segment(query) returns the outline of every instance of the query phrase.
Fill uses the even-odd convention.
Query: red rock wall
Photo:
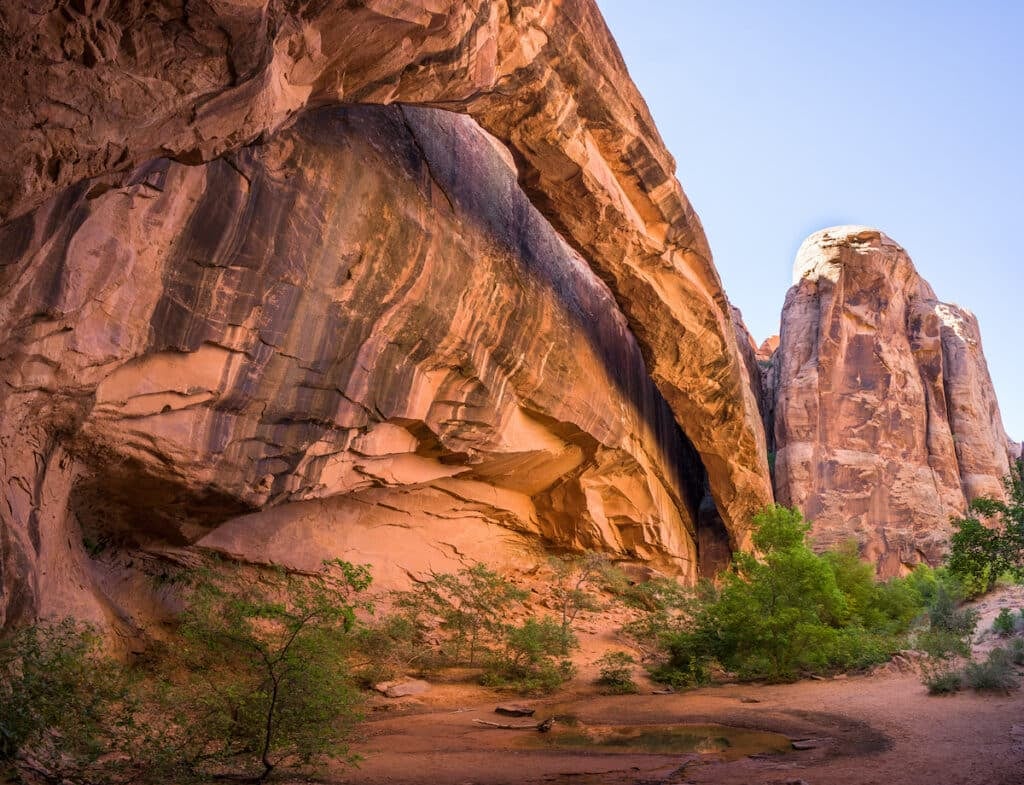
[[[0,219],[15,217],[85,177],[99,177],[95,191],[138,178],[137,166],[162,155],[188,164],[208,161],[285,128],[308,108],[343,103],[419,103],[468,113],[513,151],[525,193],[609,286],[639,343],[654,380],[701,455],[715,502],[733,539],[744,542],[749,513],[771,500],[762,428],[738,352],[726,302],[700,223],[674,176],[674,166],[593,0],[468,0],[368,0],[358,3],[200,3],[171,0],[142,4],[125,0],[91,3],[61,1],[0,4],[0,67],[10,76],[0,109]]]
[[[773,357],[772,386],[776,446],[775,485],[779,503],[798,505],[813,522],[817,542],[829,546],[853,537],[884,574],[893,574],[922,560],[934,562],[941,556],[951,529],[948,518],[964,511],[968,500],[983,494],[1002,494],[1000,480],[1008,471],[1006,441],[975,318],[967,310],[937,301],[931,288],[918,274],[906,252],[881,232],[863,227],[839,227],[813,234],[799,250],[794,271],[795,284],[787,296],[783,312],[781,342]]]
[[[0,247],[17,250],[3,269],[2,378],[6,381],[0,449],[11,507],[1,511],[8,615],[58,611],[112,623],[134,607],[111,578],[118,551],[157,552],[195,543],[248,560],[314,569],[327,556],[372,563],[385,586],[427,568],[442,569],[471,559],[500,563],[526,558],[538,545],[600,549],[693,576],[697,572],[698,512],[707,485],[699,459],[649,377],[642,355],[608,290],[531,205],[519,188],[507,154],[466,117],[436,110],[368,107],[317,111],[267,142],[197,167],[159,159],[143,167],[131,184],[99,193],[87,182],[0,230]],[[97,560],[87,558],[81,542],[117,545]]]

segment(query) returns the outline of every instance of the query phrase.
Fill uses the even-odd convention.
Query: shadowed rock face
[[[110,622],[121,599],[84,552],[81,542],[127,542],[144,549],[196,543],[246,559],[312,568],[329,555],[370,562],[385,585],[415,570],[448,568],[461,559],[509,561],[536,544],[603,549],[696,576],[698,561],[713,570],[729,537],[709,498],[702,464],[648,375],[641,353],[610,293],[526,199],[506,152],[466,117],[429,109],[358,107],[313,112],[267,142],[194,167],[159,158],[141,167],[130,184],[100,192],[88,181],[0,230],[0,247],[13,250],[2,269],[0,376],[5,380],[0,451],[10,508],[0,510],[7,618],[52,610]]]
[[[0,108],[0,143],[7,152],[0,166],[0,217],[13,218],[90,176],[92,193],[150,176],[140,165],[160,156],[195,165],[269,136],[312,107],[343,103],[403,103],[437,106],[469,114],[512,150],[526,195],[607,284],[638,341],[651,376],[701,456],[716,505],[732,540],[742,544],[749,513],[771,500],[762,427],[737,348],[724,297],[699,220],[673,176],[674,167],[593,0],[469,0],[366,0],[357,4],[164,0],[157,3],[63,1],[45,4],[34,0],[0,7],[0,63],[9,77]]]
[[[813,234],[799,250],[794,270],[795,284],[785,299],[780,346],[774,355],[771,378],[776,446],[775,483],[779,503],[798,505],[813,522],[818,543],[829,546],[853,537],[884,574],[891,575],[921,560],[937,561],[950,533],[949,517],[963,512],[968,501],[980,495],[1002,495],[1001,479],[1008,471],[1006,439],[974,316],[961,308],[937,301],[931,287],[919,276],[906,252],[882,232],[864,227],[838,227]]]

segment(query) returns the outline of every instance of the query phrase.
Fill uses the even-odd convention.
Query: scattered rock
[[[803,751],[817,749],[822,747],[831,745],[834,741],[829,738],[807,738],[805,739],[795,739],[791,740],[791,745],[794,750]]]
[[[528,717],[534,715],[535,709],[519,704],[503,704],[495,707],[495,713],[506,716],[521,717]]]
[[[741,703],[753,704],[760,703],[762,700],[748,696],[743,696],[739,699]]]
[[[675,691],[672,687],[668,686],[662,689],[652,690],[651,694],[658,695],[663,695],[674,694]]]
[[[375,684],[373,689],[389,698],[398,698],[422,694],[430,690],[431,686],[429,683],[423,680],[398,680]]]

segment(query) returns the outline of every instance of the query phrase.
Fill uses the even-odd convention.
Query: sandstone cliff
[[[712,493],[727,525],[740,540],[748,513],[770,500],[762,427],[739,360],[725,300],[700,223],[674,177],[672,162],[593,0],[514,0],[508,3],[452,0],[369,0],[359,3],[192,3],[170,0],[155,5],[113,0],[103,3],[3,4],[0,63],[10,79],[0,109],[0,142],[7,153],[0,169],[0,216],[14,216],[85,177],[102,176],[107,185],[123,182],[140,163],[163,156],[193,165],[262,139],[292,122],[305,108],[341,103],[423,103],[469,114],[511,149],[519,165],[520,182],[531,199],[610,287],[640,345],[652,376],[707,467]]]
[[[210,523],[293,503],[320,504],[320,487],[459,482],[423,468],[421,459],[451,467],[478,463],[479,450],[525,454],[493,468],[519,497],[492,499],[487,510],[513,508],[509,519],[566,544],[608,543],[688,564],[693,560],[694,504],[701,506],[718,543],[743,544],[750,512],[771,500],[762,429],[719,280],[698,219],[673,175],[674,166],[592,0],[523,1],[373,0],[357,4],[112,2],[0,6],[0,58],[9,82],[0,106],[0,214],[2,224],[3,478],[9,503],[0,513],[0,579],[7,603],[26,610],[40,603],[39,571],[80,582],[80,572],[47,544],[68,510],[85,519],[112,517],[88,512],[141,494],[150,510],[145,530],[189,542],[207,533]],[[400,103],[466,113],[510,150],[519,184],[476,192],[466,209],[434,182],[428,208],[403,206],[404,192],[380,202],[357,157],[344,172],[295,135],[305,113],[331,105]],[[569,298],[580,263],[592,269],[610,287],[599,307],[517,311],[506,318],[536,332],[498,349],[504,287],[481,274],[492,295],[465,295],[481,326],[463,312],[456,333],[471,346],[490,324],[497,358],[403,336],[377,308],[402,303],[433,327],[455,315],[433,311],[423,280],[407,273],[424,255],[446,259],[445,236],[486,244],[488,226],[527,211],[530,202],[553,226],[540,247],[516,225],[497,230],[517,264],[562,261],[549,286]],[[589,341],[596,356],[559,364],[537,348],[556,327],[573,333],[617,306],[625,318],[615,334],[564,336],[565,346]],[[330,264],[307,256],[307,242],[329,247],[366,202],[391,217]],[[398,143],[410,160],[430,158],[425,132],[412,137],[393,119],[370,134],[367,161]],[[338,420],[389,425],[357,443],[321,439],[321,428]],[[585,465],[576,495],[530,503],[551,511],[547,517],[518,505]],[[451,421],[476,423],[477,442],[449,426],[439,413],[430,435],[417,424],[437,395],[453,410]],[[446,489],[431,510],[452,521],[480,500],[475,494]],[[352,303],[340,296],[348,271],[361,268],[377,288]],[[663,420],[641,380],[640,354],[683,435]],[[273,191],[289,171],[309,176],[314,165],[335,173],[302,189]],[[605,392],[580,381],[597,366],[619,380]],[[535,373],[544,394],[510,390],[515,374]],[[458,231],[435,229],[430,212],[457,214]],[[564,463],[534,465],[540,441]],[[609,422],[615,406],[635,409],[622,426]],[[396,382],[373,377],[375,362],[389,366]],[[578,399],[558,402],[562,386],[579,387]],[[315,193],[337,187],[353,204]],[[487,376],[490,366],[502,368],[508,383]],[[670,465],[694,463],[681,480]],[[356,469],[340,455],[362,455]],[[454,141],[437,139],[450,158]],[[112,479],[94,479],[107,466]]]
[[[379,581],[393,584],[409,572],[452,567],[460,559],[507,563],[537,544],[605,550],[693,576],[729,555],[729,538],[720,519],[703,511],[707,480],[699,458],[651,381],[637,345],[607,289],[524,197],[507,155],[468,118],[438,110],[363,107],[316,111],[265,143],[196,167],[157,158],[125,186],[96,194],[87,182],[0,231],[0,245],[16,250],[4,272],[2,378],[6,380],[0,449],[12,510],[3,512],[9,615],[54,611],[110,622],[134,607],[114,574],[125,559],[195,543],[244,559],[308,569],[335,555],[373,564]],[[103,555],[89,559],[82,541]]]
[[[1008,471],[1006,440],[975,317],[960,307],[939,302],[902,248],[878,230],[848,226],[824,230],[809,237],[798,251],[792,287],[784,305],[780,346],[774,355],[770,396],[776,446],[775,485],[779,503],[797,505],[814,521],[817,543],[828,546],[853,537],[885,575],[922,560],[937,561],[950,532],[949,516],[963,512],[969,499],[985,494],[1002,494],[1000,480]]]

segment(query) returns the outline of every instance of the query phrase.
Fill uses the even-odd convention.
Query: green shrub
[[[972,662],[967,665],[964,672],[966,682],[972,689],[980,691],[1007,692],[1019,686],[1019,677],[1013,666],[1012,655],[1008,650],[1001,648],[995,648],[989,652],[987,659],[983,662]]]
[[[482,681],[485,685],[507,688],[523,694],[548,694],[575,674],[575,668],[570,660],[562,658],[565,642],[564,631],[560,623],[549,617],[538,619],[531,616],[520,625],[507,627],[503,648],[488,659]],[[574,636],[569,642],[569,646],[577,646]]]
[[[955,668],[947,661],[939,661],[922,665],[922,683],[927,687],[929,694],[936,695],[950,694],[961,690],[963,686],[964,674],[960,670]]]
[[[633,678],[633,668],[636,663],[635,658],[627,652],[619,651],[611,651],[604,654],[597,662],[600,674],[597,683],[606,688],[606,692],[613,694],[635,694],[640,690]]]
[[[507,621],[509,611],[514,604],[522,602],[529,594],[481,564],[477,564],[456,573],[434,574],[429,581],[421,583],[412,591],[399,593],[396,597],[398,606],[413,622],[425,629],[437,623],[441,633],[447,636],[442,645],[444,659],[453,664],[477,665],[481,654],[491,656],[501,646],[508,626]]]
[[[1017,665],[1024,665],[1024,639],[1016,638],[1011,643],[1009,651],[1011,661]]]
[[[947,630],[931,628],[920,632],[916,636],[915,644],[916,648],[926,653],[932,658],[943,659],[959,656],[966,657],[970,655],[971,649],[969,639]]]
[[[555,574],[555,578],[552,588],[561,613],[562,645],[562,654],[566,656],[573,645],[574,638],[572,627],[580,611],[596,611],[602,608],[589,589],[595,585],[610,568],[610,563],[606,555],[588,551],[584,554],[572,557],[552,558],[549,562]]]
[[[992,630],[1002,637],[1009,637],[1014,633],[1016,622],[1014,615],[1009,608],[1003,608],[993,621]]]
[[[170,652],[174,658],[163,675],[172,682],[165,699],[177,709],[173,723],[179,730],[180,753],[195,771],[211,776],[241,768],[260,781],[280,766],[299,766],[348,756],[344,737],[358,718],[357,693],[350,680],[347,656],[357,624],[355,610],[362,605],[357,596],[371,584],[368,569],[333,560],[314,576],[299,576],[276,570],[254,576],[223,566],[198,573],[180,621],[180,639]]]
[[[424,629],[415,619],[405,613],[393,613],[367,621],[355,630],[353,640],[353,674],[365,687],[406,674],[430,672],[437,663],[436,652],[427,643]]]
[[[664,659],[651,671],[654,678],[679,686],[703,683],[715,662],[744,679],[786,680],[805,672],[818,672],[838,668],[861,668],[884,661],[903,646],[905,633],[924,605],[919,582],[937,582],[931,574],[881,583],[875,581],[873,567],[860,561],[854,544],[818,556],[805,542],[810,526],[797,511],[773,505],[755,516],[752,540],[760,555],[734,554],[733,570],[723,576],[718,590],[705,586],[694,592],[650,592],[645,596],[653,599],[646,613],[626,629],[636,638],[655,636]]]
[[[134,724],[131,682],[123,666],[102,653],[99,639],[92,628],[71,619],[45,620],[16,630],[0,641],[0,760],[13,760],[18,756],[31,758],[38,773],[56,781],[84,782],[95,778],[101,757],[140,746],[143,729]]]

